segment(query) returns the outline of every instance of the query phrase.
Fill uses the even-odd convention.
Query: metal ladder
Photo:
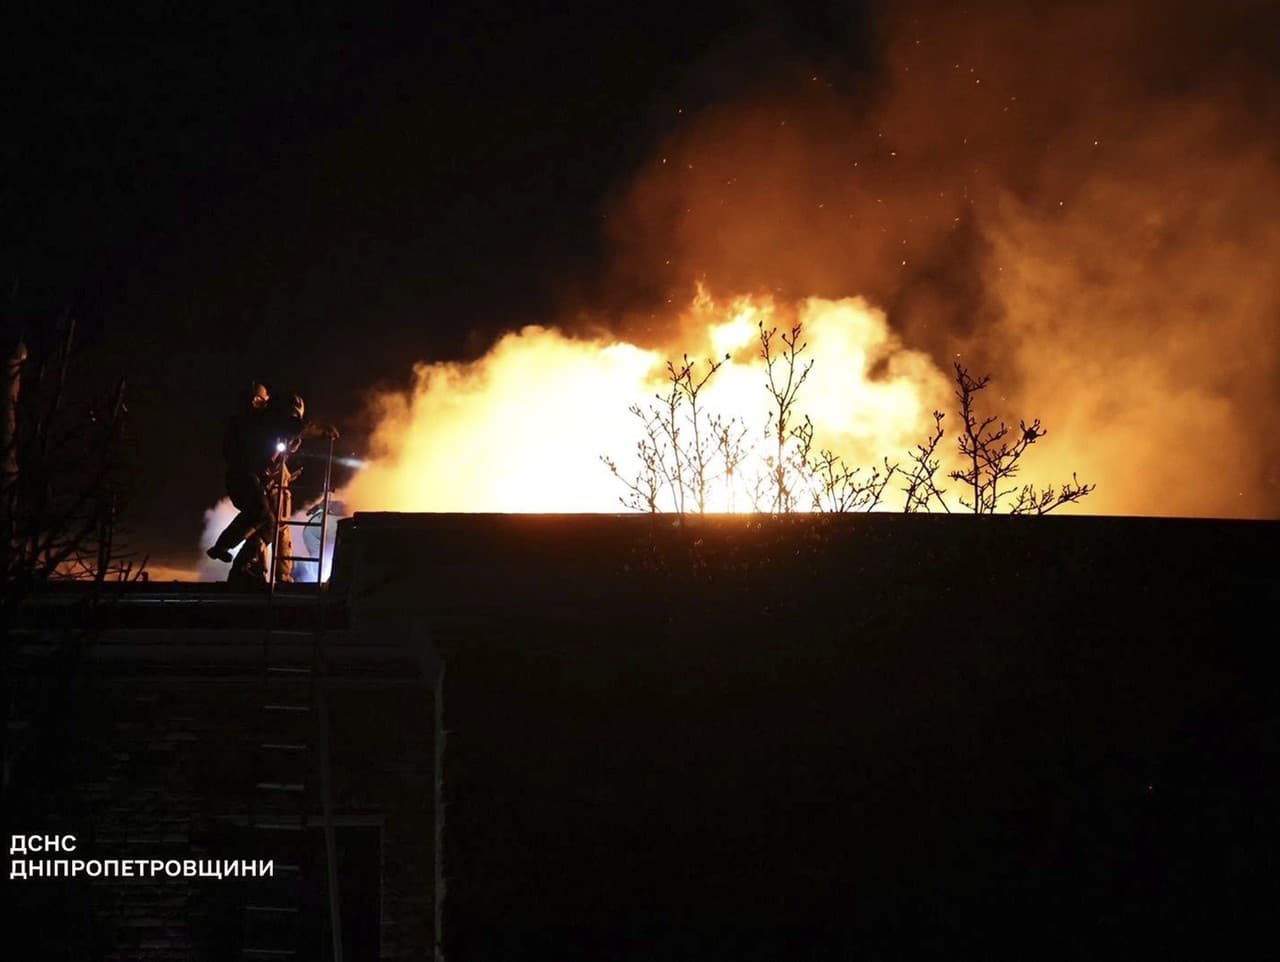
[[[248,821],[250,832],[260,838],[262,851],[274,856],[274,878],[256,880],[245,905],[241,952],[242,960],[276,960],[321,958],[318,932],[308,932],[303,895],[308,875],[313,868],[308,841],[312,818],[308,809],[313,771],[318,768],[332,962],[344,962],[330,761],[328,696],[325,681],[325,621],[323,568],[330,503],[334,441],[329,440],[319,520],[295,521],[282,517],[285,501],[285,483],[279,486],[276,507],[277,527],[272,544],[262,657],[262,695],[259,737],[254,739],[253,784]],[[281,530],[286,526],[321,529],[317,556],[289,555],[290,562],[315,562],[317,572],[312,629],[276,627],[277,562]],[[286,646],[291,640],[294,656],[309,643],[309,665],[289,657]],[[281,452],[282,478],[287,470],[287,452]]]

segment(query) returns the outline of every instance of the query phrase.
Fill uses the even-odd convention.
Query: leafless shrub
[[[766,428],[766,436],[773,446],[773,451],[765,460],[773,512],[778,514],[796,511],[797,499],[794,459],[788,457],[787,443],[794,437],[793,421],[796,415],[796,402],[799,391],[812,370],[814,359],[800,360],[808,345],[802,338],[802,327],[798,324],[780,334],[777,328],[766,328],[762,320],[759,324],[760,357],[764,363],[767,391],[772,405]],[[775,348],[775,341],[781,341],[781,349]]]
[[[960,454],[967,463],[966,467],[951,472],[949,476],[965,485],[970,491],[970,498],[960,497],[961,502],[975,514],[991,514],[998,510],[1002,498],[1014,497],[1015,513],[1045,514],[1059,506],[1079,500],[1095,489],[1096,485],[1080,485],[1073,474],[1073,482],[1054,492],[1052,486],[1038,493],[1030,486],[1017,487],[1008,484],[1018,473],[1021,460],[1029,448],[1047,433],[1037,418],[1030,425],[1020,420],[1017,433],[1012,435],[1008,425],[995,416],[979,417],[976,411],[976,396],[990,384],[990,375],[975,379],[961,364],[955,363],[956,396],[963,428],[958,440]]]
[[[710,418],[713,441],[721,472],[719,476],[727,493],[727,509],[732,512],[737,508],[735,503],[741,476],[741,469],[751,453],[747,444],[748,428],[738,417],[727,418],[713,413]]]
[[[7,358],[4,405],[4,468],[0,483],[5,583],[20,592],[44,581],[64,579],[105,581],[144,577],[145,559],[138,562],[121,542],[119,521],[122,509],[133,486],[133,463],[123,379],[102,395],[83,392],[80,401],[71,397],[74,324],[67,318],[54,347],[32,362],[22,341],[15,341]]]
[[[798,444],[792,460],[796,475],[803,481],[809,496],[809,508],[815,512],[838,513],[874,510],[881,502],[885,489],[900,467],[884,458],[883,469],[873,468],[868,475],[861,467],[850,467],[841,456],[826,448],[814,452],[814,428],[810,418],[805,416],[804,421],[791,432]]]
[[[660,509],[659,504],[666,482],[667,473],[661,441],[662,432],[658,424],[659,416],[656,412],[643,410],[639,405],[632,405],[628,410],[642,423],[642,436],[636,443],[636,469],[634,473],[625,473],[612,458],[601,456],[601,460],[615,477],[624,485],[625,493],[619,497],[620,504],[629,509],[656,514]]]
[[[716,440],[716,427],[700,404],[700,396],[710,380],[720,369],[726,357],[720,361],[708,360],[705,371],[700,374],[695,373],[696,363],[685,354],[679,367],[668,361],[668,375],[679,393],[688,412],[684,444],[672,439],[678,463],[683,465],[682,475],[685,479],[686,492],[693,507],[699,513],[706,513],[709,485],[721,476],[722,470],[715,464],[718,451]]]
[[[1010,514],[1028,514],[1043,515],[1065,504],[1077,502],[1097,488],[1095,484],[1081,484],[1073,471],[1072,481],[1056,488],[1052,484],[1038,490],[1030,485],[1023,486],[1019,491],[1010,510]]]
[[[697,362],[684,355],[680,363],[667,362],[667,388],[646,408],[634,404],[629,410],[641,422],[642,434],[636,448],[638,469],[632,474],[625,473],[610,457],[600,459],[622,483],[626,492],[619,498],[624,507],[654,513],[667,504],[678,516],[687,512],[706,513],[710,491],[715,483],[725,478],[732,489],[736,473],[748,455],[744,446],[747,431],[737,418],[726,418],[707,412],[702,402],[703,391],[726,360],[707,360],[705,370],[699,371]]]
[[[839,513],[874,510],[883,504],[885,493],[893,479],[902,478],[903,512],[953,511],[940,482],[945,413],[934,410],[932,432],[908,454],[907,468],[887,458],[870,470],[848,464],[838,452],[817,444],[815,424],[799,410],[800,393],[815,363],[804,355],[808,345],[798,324],[785,331],[759,323],[759,351],[769,406],[763,433],[765,455],[756,455],[744,422],[705,411],[703,392],[727,359],[707,362],[702,369],[687,356],[667,364],[667,388],[647,407],[630,407],[642,428],[633,472],[627,473],[608,457],[601,459],[625,488],[620,500],[625,507],[643,512],[706,513],[716,484],[725,486],[731,507],[741,491],[755,513],[787,514],[796,512]],[[1040,421],[1019,421],[1016,433],[999,417],[978,415],[976,398],[990,384],[990,376],[975,378],[962,365],[954,365],[959,418],[958,453],[965,465],[946,475],[964,486],[958,502],[974,513],[1044,514],[1087,497],[1097,486],[1077,481],[1039,488],[1015,483],[1026,450],[1047,434]]]
[[[944,497],[946,491],[937,485],[936,476],[942,465],[936,453],[945,433],[943,425],[945,413],[934,410],[934,430],[924,443],[917,444],[914,450],[908,453],[912,466],[903,473],[907,482],[902,489],[905,495],[904,513],[929,512],[931,504],[935,504],[945,512],[950,514],[950,508]]]

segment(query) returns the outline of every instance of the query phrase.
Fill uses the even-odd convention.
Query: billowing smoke
[[[899,4],[885,23],[879,77],[857,89],[819,63],[771,98],[709,110],[661,148],[611,221],[621,250],[620,284],[656,277],[662,289],[680,291],[700,278],[713,292],[767,290],[784,299],[859,294],[882,306],[908,345],[930,351],[944,369],[954,356],[995,376],[1000,413],[1043,417],[1051,434],[1032,462],[1045,477],[1076,469],[1101,485],[1087,508],[1105,512],[1254,516],[1280,512],[1279,434],[1268,416],[1276,404],[1280,310],[1280,166],[1277,161],[1280,102],[1267,4],[1072,3],[1057,11],[1039,3]]]
[[[883,17],[875,70],[856,77],[798,53],[774,91],[700,111],[656,151],[608,217],[616,262],[590,315],[612,333],[569,336],[584,327],[576,316],[510,334],[475,364],[420,364],[412,391],[378,398],[374,464],[355,479],[347,498],[356,508],[460,510],[608,510],[618,493],[594,455],[624,456],[637,431],[625,408],[654,389],[665,356],[711,354],[712,328],[735,315],[689,309],[701,284],[718,305],[748,302],[811,326],[853,304],[825,342],[813,345],[817,369],[849,390],[811,391],[800,406],[856,460],[899,454],[947,395],[945,380],[954,359],[996,380],[981,400],[1003,417],[1042,417],[1050,434],[1030,455],[1023,481],[1067,480],[1073,470],[1100,487],[1083,507],[1100,513],[1271,517],[1280,511],[1279,438],[1268,416],[1276,401],[1280,299],[1279,87],[1263,3],[1107,3],[1074,3],[1056,11],[1035,3],[905,4]],[[759,424],[764,402],[743,396],[743,420]],[[875,401],[898,391],[891,416]],[[635,310],[638,289],[652,302]]]
[[[219,535],[238,513],[228,497],[223,497],[212,507],[205,510],[203,531],[200,542],[201,550],[195,572],[196,580],[206,581],[225,580],[227,575],[227,566],[206,556],[203,549],[213,545]]]

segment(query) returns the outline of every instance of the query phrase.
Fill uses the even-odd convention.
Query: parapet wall
[[[1182,955],[1201,938],[1210,947],[1223,919],[1262,925],[1277,781],[1267,760],[1280,748],[1280,722],[1272,689],[1278,660],[1264,630],[1277,606],[1279,524],[1152,519],[868,516],[778,519],[597,516],[373,515],[342,522],[334,580],[356,619],[390,611],[421,622],[446,662],[445,950],[470,959],[973,957],[1098,957],[1126,944]]]

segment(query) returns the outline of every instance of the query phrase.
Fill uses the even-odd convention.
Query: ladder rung
[[[299,783],[288,783],[260,782],[255,785],[258,789],[275,791],[294,792],[299,792],[303,791],[303,785]]]
[[[293,705],[267,704],[263,706],[264,710],[272,711],[293,712],[308,712],[312,709],[307,705]]]
[[[296,914],[300,911],[297,907],[279,906],[271,906],[245,905],[245,911],[268,913],[289,913]]]
[[[264,749],[287,751],[306,751],[308,746],[304,744],[276,743],[261,743],[260,747]]]
[[[321,525],[319,521],[309,521],[288,520],[280,523],[286,526],[313,527],[320,527]]]
[[[270,672],[286,674],[296,674],[309,675],[312,669],[285,666],[268,666],[267,671]]]
[[[318,557],[314,556],[303,556],[283,555],[280,560],[284,560],[298,562],[309,562],[314,563],[322,560]]]
[[[296,950],[282,949],[273,949],[249,947],[244,947],[243,953],[261,956],[278,957],[292,957],[297,955]]]
[[[261,830],[284,831],[301,831],[307,828],[300,819],[294,822],[255,822],[251,827]],[[297,870],[297,866],[284,866],[277,864],[273,868],[278,871]]]

